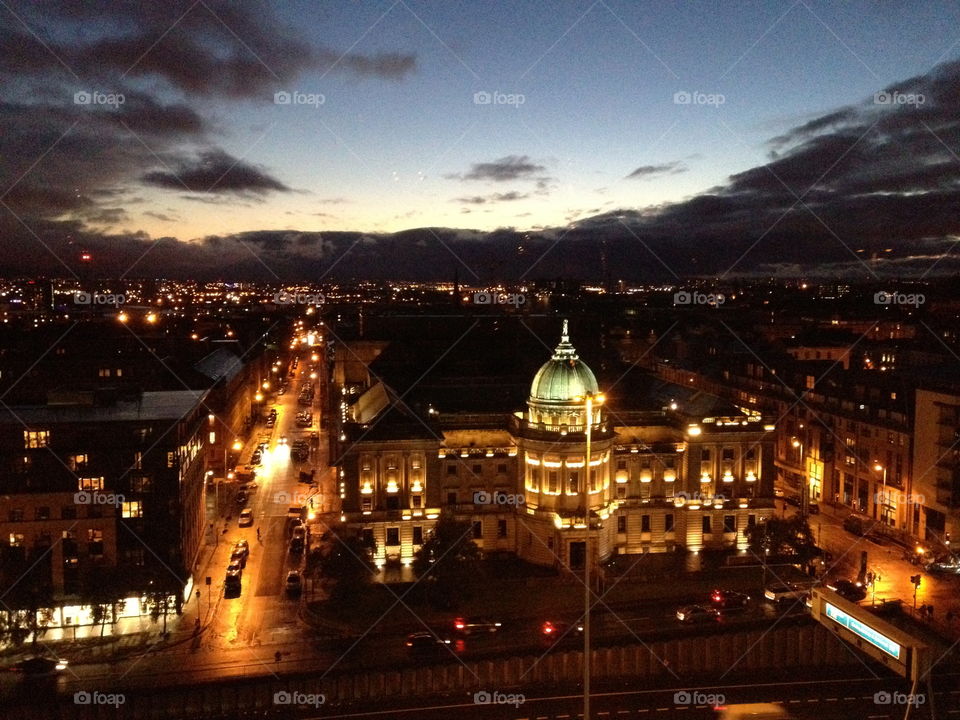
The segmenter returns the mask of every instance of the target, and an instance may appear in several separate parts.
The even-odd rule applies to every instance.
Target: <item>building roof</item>
[[[67,423],[101,423],[180,419],[197,407],[205,398],[207,391],[183,390],[179,391],[159,391],[142,393],[137,400],[120,400],[110,405],[86,405],[82,404],[21,406],[0,409],[0,423],[36,425]]]
[[[561,342],[556,348],[552,357],[537,372],[531,385],[530,399],[535,401],[558,402],[570,402],[598,392],[598,386],[596,378],[590,369],[579,357],[569,338],[568,321],[564,320]]]
[[[243,369],[243,363],[236,355],[225,348],[218,348],[204,357],[193,366],[195,370],[215,381],[223,379],[229,382]]]

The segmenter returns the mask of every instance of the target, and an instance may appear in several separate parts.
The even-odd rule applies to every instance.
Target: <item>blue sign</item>
[[[826,616],[856,635],[898,660],[900,659],[902,648],[899,644],[835,606],[827,602],[825,604]]]

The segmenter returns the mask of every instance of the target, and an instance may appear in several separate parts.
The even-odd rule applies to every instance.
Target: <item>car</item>
[[[775,603],[799,600],[809,591],[809,585],[795,582],[785,583],[777,583],[767,586],[764,591],[764,598]]]
[[[304,548],[304,538],[295,536],[291,540],[289,549],[292,554],[299,554],[303,552]]]
[[[406,647],[412,651],[434,651],[445,645],[449,645],[451,641],[449,638],[441,636],[431,631],[422,631],[409,634],[406,639],[405,643]]]
[[[252,509],[246,508],[240,512],[238,523],[240,527],[251,527],[254,523],[254,518]]]
[[[278,442],[279,445],[286,445],[288,441],[287,437],[285,435],[281,435]]]
[[[284,385],[280,387],[278,391],[278,395],[282,396],[282,395],[286,394],[287,390],[287,386]]]
[[[237,494],[235,501],[238,506],[244,507],[248,499],[247,491],[240,489]]]
[[[304,540],[306,535],[306,527],[303,525],[302,520],[298,524],[294,524],[292,528],[292,537],[301,539],[299,540]]]
[[[273,428],[274,427],[276,422],[275,418],[271,417],[266,420],[265,427],[269,428]]]
[[[718,590],[712,592],[710,598],[711,606],[716,609],[723,610],[729,610],[735,608],[745,608],[749,603],[750,599],[749,595],[734,591],[728,590]]]
[[[225,576],[224,584],[226,589],[235,590],[239,591],[242,584],[242,570],[228,570]]]
[[[9,669],[24,675],[33,677],[57,674],[65,669],[68,665],[68,661],[60,658],[43,656],[35,656],[20,661]]]
[[[701,605],[686,605],[678,608],[676,612],[677,620],[683,623],[695,623],[716,620],[718,616],[716,608],[708,608]]]
[[[240,550],[234,549],[230,556],[230,566],[233,566],[235,563],[241,570],[245,567],[247,559],[247,555]]]
[[[260,465],[262,462],[262,453],[258,450],[252,454],[250,462],[253,465]]]
[[[829,589],[835,592],[842,597],[852,602],[858,602],[866,598],[867,592],[860,583],[842,579],[826,585]]]
[[[242,572],[243,568],[243,561],[240,559],[235,559],[231,556],[231,561],[227,567],[227,572],[229,573],[235,571]]]
[[[812,515],[820,514],[820,505],[816,502],[809,502],[808,505],[808,513]]]
[[[478,617],[459,617],[454,620],[454,630],[461,634],[466,635],[485,633],[494,633],[500,630],[502,623],[488,618]]]
[[[953,560],[948,561],[936,561],[928,563],[925,568],[927,572],[936,573],[960,575],[960,562]]]
[[[301,593],[302,589],[302,577],[298,571],[290,571],[287,575],[285,583],[286,592],[290,595],[297,595]]]
[[[244,553],[245,557],[249,555],[249,543],[246,539],[241,539],[235,543],[234,548],[235,551],[238,550]]]
[[[572,638],[583,632],[584,628],[583,623],[579,622],[575,624],[564,622],[547,620],[542,623],[540,627],[540,631],[543,637],[553,642],[558,642],[562,639],[567,638]]]

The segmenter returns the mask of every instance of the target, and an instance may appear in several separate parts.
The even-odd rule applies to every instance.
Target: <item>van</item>
[[[731,704],[719,708],[718,720],[779,720],[787,719],[791,717],[780,703],[750,703],[748,704]]]
[[[855,513],[852,513],[843,520],[843,525],[844,529],[856,535],[862,536],[867,534],[873,523],[869,517]]]

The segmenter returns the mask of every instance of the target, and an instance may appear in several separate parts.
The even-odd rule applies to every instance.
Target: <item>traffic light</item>
[[[915,587],[919,587],[921,584],[921,576],[922,575],[918,574],[910,577],[910,581]]]

